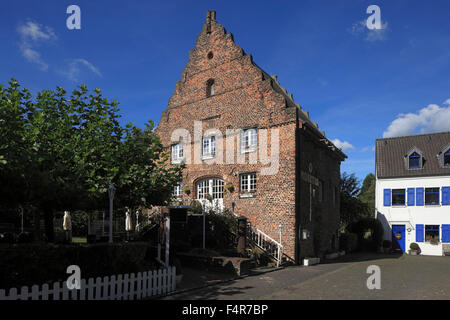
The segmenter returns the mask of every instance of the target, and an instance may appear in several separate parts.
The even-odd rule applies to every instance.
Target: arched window
[[[214,96],[215,92],[215,86],[214,81],[213,79],[209,79],[206,84],[206,95],[207,97]]]
[[[421,167],[421,157],[417,152],[413,152],[409,157],[409,168],[412,169],[416,169]]]
[[[448,150],[446,150],[448,151],[444,153],[444,166],[446,167],[450,167],[450,149]]]

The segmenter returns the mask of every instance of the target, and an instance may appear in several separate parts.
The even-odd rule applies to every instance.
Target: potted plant
[[[183,192],[189,196],[189,195],[191,191],[189,187],[185,187],[183,190]]]
[[[411,255],[418,255],[420,252],[420,248],[418,244],[414,242],[410,244],[410,251],[409,251]]]
[[[383,252],[387,254],[388,253],[390,253],[391,248],[392,244],[393,243],[389,240],[385,240],[382,242]]]
[[[438,245],[439,241],[438,238],[434,237],[435,238],[431,237],[430,240],[430,244],[434,245]]]
[[[234,191],[234,187],[232,183],[229,183],[225,185],[225,188],[231,193]]]

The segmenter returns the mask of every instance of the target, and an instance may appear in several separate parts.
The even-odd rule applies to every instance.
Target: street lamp
[[[113,205],[113,201],[115,192],[115,188],[113,184],[110,184],[108,188],[108,192],[110,203],[110,207],[109,226],[109,243],[111,243],[113,242],[112,233],[112,227]]]

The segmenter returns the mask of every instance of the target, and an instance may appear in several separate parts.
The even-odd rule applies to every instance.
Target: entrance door
[[[405,225],[392,225],[392,246],[393,250],[400,250],[405,253]]]
[[[202,180],[197,183],[197,199],[201,202],[205,209],[214,209],[220,212],[223,210],[224,181],[222,179],[214,178],[210,178]],[[209,194],[211,201],[207,200]]]

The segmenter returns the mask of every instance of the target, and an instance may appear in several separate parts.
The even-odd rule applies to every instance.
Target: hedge
[[[81,278],[100,277],[126,273],[147,271],[156,267],[156,263],[151,257],[149,244],[144,242],[132,242],[128,243],[121,243],[75,244],[60,245],[50,244],[24,244],[0,245],[0,288],[5,289],[26,285],[31,286],[35,284],[40,285],[44,283],[65,280],[70,276],[66,272],[68,265],[78,265],[81,270]]]
[[[345,250],[346,253],[354,252],[358,247],[358,235],[354,233],[344,233],[339,236],[339,246],[340,250]]]

